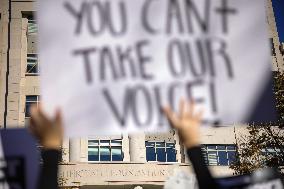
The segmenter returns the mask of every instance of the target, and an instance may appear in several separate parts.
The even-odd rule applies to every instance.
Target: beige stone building
[[[178,137],[174,131],[166,134],[147,134],[125,135],[98,137],[90,134],[89,138],[70,139],[65,139],[63,145],[63,163],[61,167],[59,180],[62,187],[70,188],[101,189],[105,188],[126,189],[140,188],[147,189],[158,189],[163,188],[165,180],[177,170],[184,170],[189,172],[190,166],[186,157],[184,148],[180,143]],[[30,104],[39,102],[40,89],[39,78],[40,62],[37,58],[37,53],[36,49],[37,41],[37,26],[33,15],[35,11],[34,5],[34,1],[17,0],[0,0],[0,127],[23,127],[28,123],[29,115],[28,111]],[[235,156],[235,150],[236,137],[245,134],[245,126],[222,126],[217,128],[202,128],[202,135],[204,156],[213,173],[217,176],[231,175],[233,171],[229,169],[229,165]],[[273,70],[284,70],[283,57],[281,54],[279,40],[272,8],[271,1],[268,1],[268,21],[272,48]]]
[[[276,22],[274,16],[273,7],[272,9],[272,4],[271,0],[268,0],[267,3],[267,19],[269,27],[269,38],[271,43],[272,51],[272,55],[273,71],[283,71],[284,69],[283,51],[281,53],[281,49],[283,50],[283,43],[282,46],[279,40],[279,36],[277,31]]]

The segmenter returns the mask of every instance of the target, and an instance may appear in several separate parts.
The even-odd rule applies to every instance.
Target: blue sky
[[[277,27],[278,32],[279,36],[281,42],[284,42],[284,0],[272,0],[273,4],[274,11]]]

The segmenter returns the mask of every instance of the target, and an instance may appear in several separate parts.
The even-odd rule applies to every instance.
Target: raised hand
[[[30,130],[34,136],[38,139],[43,148],[48,149],[54,149],[59,150],[62,144],[63,136],[63,126],[62,121],[61,114],[58,110],[56,113],[55,119],[51,119],[47,118],[45,114],[43,112],[40,106],[37,108],[35,105],[31,107],[31,119]]]
[[[202,111],[196,113],[195,110],[195,105],[193,101],[187,102],[181,99],[179,107],[179,112],[178,114],[173,112],[170,107],[165,107],[163,110],[168,120],[172,127],[178,130],[179,136],[181,140],[187,148],[195,147],[196,146],[200,145],[200,127],[202,116],[203,115]]]

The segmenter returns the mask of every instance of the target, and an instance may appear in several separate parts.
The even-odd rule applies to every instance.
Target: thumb
[[[163,111],[167,118],[172,128],[179,129],[178,119],[176,115],[172,111],[169,107],[165,107],[164,106]]]
[[[60,110],[56,110],[55,123],[56,126],[58,130],[62,133],[63,133],[63,127],[62,114]]]

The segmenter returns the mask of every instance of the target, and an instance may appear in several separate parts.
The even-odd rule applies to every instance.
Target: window
[[[28,35],[35,34],[38,32],[38,27],[36,22],[32,16],[28,17]]]
[[[117,139],[113,140],[89,140],[88,143],[88,161],[94,162],[97,161],[123,161],[122,144],[122,140],[120,139]]]
[[[266,156],[275,156],[281,153],[281,150],[278,148],[269,147],[261,150],[263,155]]]
[[[153,142],[147,141],[145,142],[146,150],[146,157],[147,161],[162,162],[176,162],[176,156],[175,143],[159,142]]]
[[[271,51],[272,55],[272,56],[276,56],[275,48],[274,45],[273,38],[270,38]]]
[[[279,46],[280,51],[283,57],[284,55],[284,42],[283,44]]]
[[[39,63],[37,54],[28,54],[27,57],[27,69],[26,73],[29,74],[33,75],[34,73],[35,75],[39,74]]]
[[[38,107],[40,100],[38,95],[28,95],[30,96],[26,96],[26,100],[25,111],[25,117],[28,118],[30,117],[30,108],[32,104],[37,104]]]
[[[267,157],[271,159],[275,159],[275,157],[278,161],[280,165],[284,165],[283,159],[281,155],[282,155],[283,151],[283,149],[278,148],[274,147],[276,148],[271,147],[267,147],[267,148],[261,150],[263,156]]]
[[[37,22],[36,22],[35,18],[34,14],[35,16],[35,12],[29,11],[23,11],[22,13],[22,17],[27,19],[28,21],[27,35],[30,35],[37,34],[38,30]]]
[[[233,162],[236,160],[236,146],[234,145],[203,145],[202,149],[205,160],[207,165],[220,166],[228,166]]]

